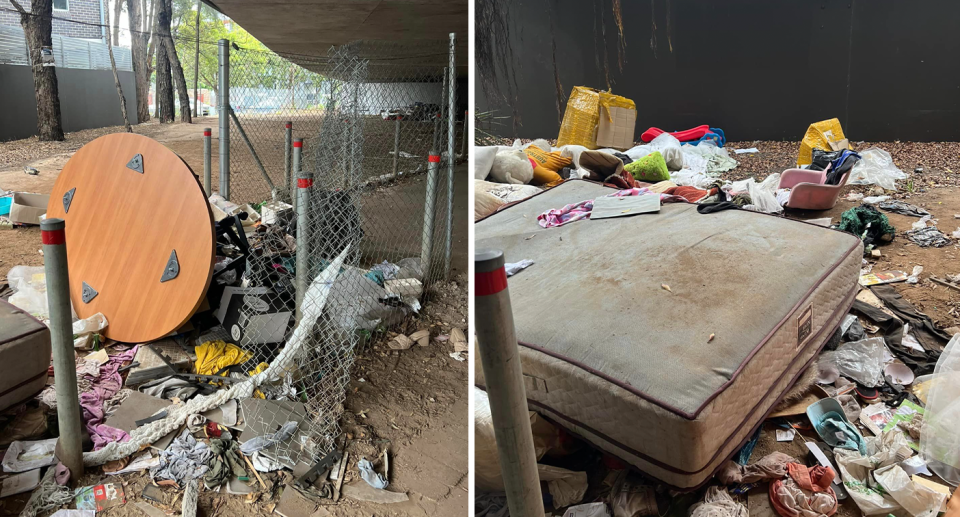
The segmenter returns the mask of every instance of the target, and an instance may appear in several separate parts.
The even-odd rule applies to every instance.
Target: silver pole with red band
[[[543,517],[544,510],[524,385],[502,250],[478,250],[475,255],[475,304],[476,348],[479,352],[487,391],[510,515],[517,517]]]
[[[65,224],[63,219],[50,218],[41,222],[41,229],[47,297],[50,320],[49,325],[51,338],[59,430],[58,458],[70,471],[72,480],[79,480],[83,473],[81,438],[82,432],[72,325],[72,316],[65,236]]]
[[[434,149],[428,156],[428,173],[425,200],[424,219],[421,252],[421,265],[424,286],[433,280],[431,276],[436,205],[436,194],[440,162],[440,157]]]
[[[455,154],[454,146],[455,130],[455,103],[456,79],[457,75],[455,63],[455,33],[449,33],[449,55],[448,78],[447,111],[448,117],[447,122],[448,126],[447,131],[447,197],[446,201],[447,207],[447,222],[444,261],[444,278],[449,280],[451,274],[453,210],[454,182],[453,178]]]
[[[312,171],[299,171],[297,182],[297,219],[296,252],[295,264],[296,268],[296,313],[298,322],[301,315],[301,307],[304,295],[309,281],[310,229],[309,215],[310,197],[314,181]],[[303,140],[297,139],[302,144]]]
[[[209,197],[211,193],[212,171],[211,173],[212,165],[211,146],[212,128],[205,128],[203,131],[203,142],[204,164],[204,168],[203,185],[205,194]]]
[[[301,165],[303,142],[303,138],[296,138],[293,143],[293,152],[291,178],[299,178],[299,174]],[[291,181],[291,190],[290,194],[292,203],[295,213],[297,209],[298,187],[295,181]]]
[[[286,121],[285,126],[284,162],[284,180],[288,186],[292,185],[295,174],[291,174],[292,135],[292,121]]]

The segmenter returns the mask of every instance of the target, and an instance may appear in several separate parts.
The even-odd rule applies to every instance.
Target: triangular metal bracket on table
[[[180,269],[175,248],[171,253],[160,280],[161,283],[174,279],[178,276]]]
[[[76,190],[76,186],[63,195],[63,199],[64,213],[68,213]]]
[[[143,159],[142,155],[138,153],[129,161],[126,167],[142,174],[144,173],[144,168]]]
[[[83,303],[88,303],[96,297],[99,293],[88,284],[84,281],[82,284],[82,291],[81,295]]]

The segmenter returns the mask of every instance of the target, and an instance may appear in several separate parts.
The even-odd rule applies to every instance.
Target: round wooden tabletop
[[[200,306],[212,278],[215,248],[212,212],[195,175],[178,155],[152,139],[132,133],[119,133],[101,137],[80,148],[67,163],[55,183],[47,209],[47,218],[64,218],[72,306],[81,319],[102,312],[109,323],[103,335],[120,342],[141,343],[158,339],[181,327]]]

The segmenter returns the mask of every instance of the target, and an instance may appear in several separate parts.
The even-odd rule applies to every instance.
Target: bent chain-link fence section
[[[301,315],[310,311],[310,300],[299,300],[306,287],[345,249],[350,247],[321,315],[289,369],[254,394],[280,403],[241,403],[245,427],[275,432],[290,420],[299,423],[294,437],[267,451],[282,464],[312,463],[334,449],[350,370],[358,346],[417,313],[434,283],[449,276],[451,245],[452,163],[462,151],[463,117],[456,117],[455,74],[449,71],[454,42],[439,41],[397,51],[388,43],[357,42],[331,49],[327,56],[280,55],[260,50],[229,49],[229,102],[232,110],[221,110],[220,117],[229,116],[229,201],[224,206],[249,204],[255,209],[244,222],[249,251],[245,270],[216,276],[217,287],[245,288],[238,320],[219,333],[202,336],[201,341],[221,338],[252,354],[243,375],[264,369],[279,354]],[[221,183],[214,165],[213,190]],[[218,257],[217,272],[230,262]],[[294,147],[288,147],[288,122]]]

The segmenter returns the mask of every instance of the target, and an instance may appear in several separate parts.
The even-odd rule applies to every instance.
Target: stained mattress
[[[543,230],[536,217],[549,209],[612,193],[611,189],[588,181],[569,181],[483,219],[475,225],[476,249],[502,249],[508,263],[530,258],[536,264],[510,278],[509,286],[529,407],[662,482],[684,490],[701,486],[738,450],[823,347],[855,299],[863,245],[855,236],[809,224],[746,211],[729,210],[713,214],[698,214],[693,204],[664,204],[659,213],[578,222]],[[482,367],[476,362],[476,384],[484,386]]]

